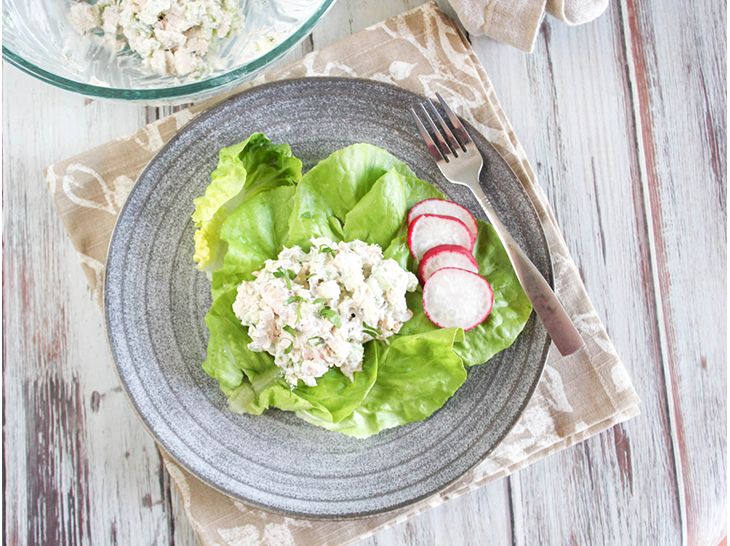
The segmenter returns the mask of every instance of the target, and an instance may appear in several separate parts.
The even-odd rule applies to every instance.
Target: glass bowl
[[[142,70],[140,57],[128,50],[115,54],[108,48],[76,33],[67,17],[71,0],[3,0],[3,57],[9,62],[29,74],[61,88],[94,97],[155,104],[177,104],[201,100],[231,88],[256,74],[292,48],[307,35],[336,0],[241,0],[245,17],[243,27],[233,35],[220,41],[216,50],[206,57],[214,68],[202,78],[155,75]]]

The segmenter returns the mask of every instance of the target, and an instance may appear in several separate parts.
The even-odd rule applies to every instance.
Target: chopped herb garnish
[[[275,278],[284,278],[288,289],[291,289],[291,281],[296,277],[296,273],[293,271],[288,269],[284,269],[281,267],[279,267],[276,272],[272,273]]]
[[[322,245],[319,249],[319,253],[328,253],[333,254],[337,253],[337,249],[334,249],[325,245]]]
[[[298,303],[296,311],[297,318],[296,325],[302,317],[301,314],[301,303],[307,301],[302,297],[297,295],[289,297],[286,301],[285,299],[284,305],[289,305],[296,302]]]
[[[326,303],[328,301],[327,298],[318,298],[313,301],[314,304]]]
[[[294,345],[295,344],[291,343],[284,352],[284,354],[288,354],[292,352]]]
[[[382,332],[375,328],[370,326],[366,323],[363,323],[363,331],[367,334],[374,338],[376,338],[381,335],[382,335]]]
[[[296,332],[291,326],[287,325],[285,325],[282,329],[294,337],[296,337]]]
[[[276,272],[273,273],[273,276],[277,278],[282,278],[282,277],[291,279],[295,278],[296,275],[292,270],[286,269],[281,268],[283,267],[279,267]]]
[[[313,336],[308,339],[308,342],[312,342],[310,341],[314,340],[316,341],[312,344],[315,346],[318,346],[324,343],[324,339],[321,339],[323,338],[317,336]]]
[[[309,279],[317,275],[317,273],[311,273],[309,274],[304,278]]]
[[[319,311],[321,316],[329,320],[335,327],[340,328],[342,324],[341,318],[337,312],[325,306],[323,306]]]

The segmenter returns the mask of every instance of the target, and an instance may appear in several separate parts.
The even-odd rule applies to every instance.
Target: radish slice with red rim
[[[470,231],[474,240],[477,236],[477,223],[469,211],[460,204],[442,199],[434,199],[436,198],[422,201],[413,206],[409,212],[407,219],[409,225],[419,216],[426,214],[430,214],[453,217],[462,221]]]
[[[474,328],[483,322],[489,315],[492,309],[494,297],[490,284],[482,277],[470,271],[456,268],[443,268],[432,274],[425,285],[423,293],[423,306],[426,316],[436,325],[443,328],[452,327],[460,327],[467,331]]]
[[[478,263],[472,254],[463,247],[455,245],[440,245],[429,250],[425,253],[420,263],[418,272],[420,280],[425,283],[430,276],[438,270],[447,267],[453,267],[478,273],[479,269]]]
[[[453,217],[425,214],[417,217],[410,225],[408,231],[408,245],[414,258],[419,261],[426,252],[432,248],[445,244],[461,246],[471,253],[474,242],[470,232],[464,223]]]

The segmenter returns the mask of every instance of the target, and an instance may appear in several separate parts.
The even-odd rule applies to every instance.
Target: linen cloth
[[[323,521],[292,518],[250,507],[207,486],[163,453],[166,466],[179,491],[193,526],[203,544],[318,545],[347,545],[517,470],[638,414],[638,396],[585,290],[542,189],[498,101],[490,80],[457,25],[443,14],[433,2],[363,30],[331,46],[312,53],[285,68],[272,71],[240,87],[238,91],[256,84],[285,78],[324,76],[360,77],[395,84],[430,97],[439,91],[456,111],[494,144],[518,175],[541,218],[553,258],[556,291],[585,340],[586,347],[570,357],[562,357],[553,346],[540,383],[520,420],[500,445],[485,460],[446,489],[425,500],[399,510],[359,520]],[[116,217],[136,179],[153,155],[190,120],[235,91],[158,120],[129,135],[47,168],[47,183],[100,305],[106,252]]]
[[[528,52],[532,52],[541,23],[547,13],[571,26],[586,23],[598,17],[607,9],[609,0],[449,0],[467,31],[476,35],[485,35]]]

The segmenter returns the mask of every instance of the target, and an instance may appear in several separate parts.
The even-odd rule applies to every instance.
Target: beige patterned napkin
[[[540,383],[524,414],[505,440],[484,461],[445,490],[412,506],[366,519],[343,521],[317,521],[292,518],[258,510],[217,492],[188,473],[165,454],[166,465],[183,498],[189,516],[202,544],[263,544],[339,545],[351,543],[510,473],[638,414],[639,400],[609,338],[586,293],[545,196],[498,101],[490,81],[462,33],[432,2],[402,15],[370,27],[331,46],[312,53],[288,67],[268,73],[241,88],[278,79],[308,76],[362,77],[395,84],[430,97],[439,91],[457,111],[495,145],[518,175],[540,214],[553,256],[557,292],[587,343],[585,349],[565,359],[553,349]],[[96,297],[101,301],[102,280],[108,243],[117,215],[137,176],[157,151],[188,121],[223,98],[219,97],[153,123],[136,132],[46,169],[47,181]]]
[[[541,23],[547,13],[569,25],[583,24],[600,16],[607,9],[609,0],[449,0],[453,6],[465,28],[471,33],[478,35],[483,34],[516,47],[524,51],[532,52]]]

